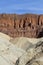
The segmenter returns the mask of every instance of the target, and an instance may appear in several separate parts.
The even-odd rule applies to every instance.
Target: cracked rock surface
[[[7,65],[43,65],[43,38],[37,38],[39,39],[35,38],[30,38],[22,37],[12,38],[2,33],[0,33],[0,65],[4,65],[2,64]]]

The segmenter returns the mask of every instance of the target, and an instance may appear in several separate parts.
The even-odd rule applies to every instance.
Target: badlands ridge
[[[43,65],[43,37],[41,38],[35,39],[37,38],[31,38],[21,37],[13,38],[7,35],[0,32],[0,65],[4,65],[2,64],[7,65]]]
[[[29,14],[18,15],[16,14],[0,14],[0,32],[2,32],[10,36],[15,38],[16,37],[22,37],[35,38],[43,37],[43,15]],[[34,34],[34,35],[33,36],[33,34]]]

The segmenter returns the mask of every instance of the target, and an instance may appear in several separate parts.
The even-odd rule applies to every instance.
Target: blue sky
[[[0,13],[12,13],[21,14],[28,13],[39,14],[43,14],[43,0],[0,0]]]

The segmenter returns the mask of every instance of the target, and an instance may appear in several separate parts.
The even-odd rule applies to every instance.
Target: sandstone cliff
[[[9,36],[14,37],[33,37],[38,38],[39,37],[43,37],[43,15],[27,14],[19,15],[13,14],[0,14],[0,32],[2,32],[9,35]]]

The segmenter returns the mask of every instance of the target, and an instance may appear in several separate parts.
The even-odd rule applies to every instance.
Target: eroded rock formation
[[[33,38],[19,37],[18,37],[14,39],[15,38],[10,38],[10,36],[5,35],[7,34],[0,33],[0,65],[4,65],[2,64],[7,65],[43,65],[43,38],[37,38],[39,39]]]
[[[26,37],[37,37],[35,38],[39,37],[43,37],[43,15],[39,15],[29,14],[20,15],[12,14],[0,14],[0,32],[6,33],[7,34],[12,37],[23,37],[21,36]]]

